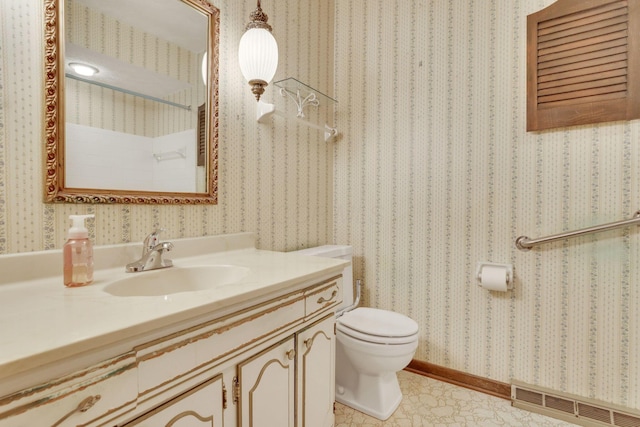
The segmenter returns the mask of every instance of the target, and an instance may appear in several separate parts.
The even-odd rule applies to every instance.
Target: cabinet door
[[[222,374],[217,376],[173,399],[142,416],[125,425],[125,427],[137,426],[142,427],[219,427],[223,426],[223,385]]]
[[[332,314],[298,334],[298,369],[297,376],[300,393],[299,421],[298,425],[302,427],[330,427],[334,425],[335,375],[335,334],[334,330],[335,316]]]
[[[245,427],[294,427],[295,417],[295,358],[296,354],[293,336],[238,365],[239,395],[239,425]]]

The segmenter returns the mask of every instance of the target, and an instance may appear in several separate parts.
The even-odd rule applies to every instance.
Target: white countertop
[[[125,273],[124,264],[114,267],[107,262],[97,260],[104,253],[121,253],[123,247],[140,249],[141,245],[124,245],[110,247],[105,251],[95,248],[96,265],[110,267],[95,270],[93,284],[77,288],[65,288],[61,274],[49,275],[58,257],[57,271],[62,271],[62,256],[60,250],[37,254],[0,256],[0,269],[4,276],[8,265],[24,270],[29,279],[24,281],[0,281],[0,382],[12,378],[0,390],[1,395],[7,392],[6,387],[22,374],[35,370],[43,370],[72,356],[82,359],[82,355],[101,350],[101,356],[110,352],[116,355],[132,342],[151,339],[153,335],[218,312],[223,315],[246,305],[248,301],[257,302],[294,290],[296,284],[311,285],[313,281],[341,273],[347,261],[286,253],[258,250],[252,247],[253,235],[249,233],[238,234],[240,243],[229,244],[229,236],[196,239],[198,248],[185,250],[186,245],[192,245],[193,239],[172,240],[176,249],[166,257],[174,260],[174,268],[196,265],[233,265],[250,268],[249,274],[236,283],[209,290],[154,296],[116,297],[103,290],[109,283],[138,273]],[[193,251],[202,252],[204,243],[210,253],[194,256]],[[13,277],[20,276],[19,272],[11,270]],[[177,255],[189,255],[182,257],[172,256],[174,251]],[[214,239],[226,239],[222,244]]]

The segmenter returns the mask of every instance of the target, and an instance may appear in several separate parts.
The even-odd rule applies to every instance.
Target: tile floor
[[[335,427],[369,426],[374,427],[382,426],[389,427],[432,427],[448,426],[463,427],[468,426],[491,427],[495,426],[522,427],[540,427],[575,426],[565,422],[512,407],[510,401],[460,387],[402,370],[398,375],[404,398],[399,407],[389,419],[383,422],[340,404],[336,404]]]

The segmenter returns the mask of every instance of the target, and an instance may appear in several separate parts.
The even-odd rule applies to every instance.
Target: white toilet
[[[388,419],[397,408],[403,398],[397,379],[397,373],[409,364],[415,353],[418,343],[418,326],[415,321],[401,314],[386,310],[370,308],[354,308],[353,274],[351,265],[344,270],[344,280],[343,303],[337,311],[336,376],[336,401],[382,420]],[[300,254],[352,260],[352,246],[326,245],[296,252]]]

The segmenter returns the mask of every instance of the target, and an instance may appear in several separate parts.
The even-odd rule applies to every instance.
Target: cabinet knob
[[[310,349],[312,347],[313,343],[313,338],[309,338],[305,340],[304,343],[307,349]]]
[[[296,354],[295,349],[292,349],[288,351],[287,350],[286,355],[289,360],[293,360],[294,359]]]
[[[318,304],[321,304],[332,301],[337,295],[337,290],[334,289],[329,298],[327,299],[323,297],[320,297],[317,301]]]

